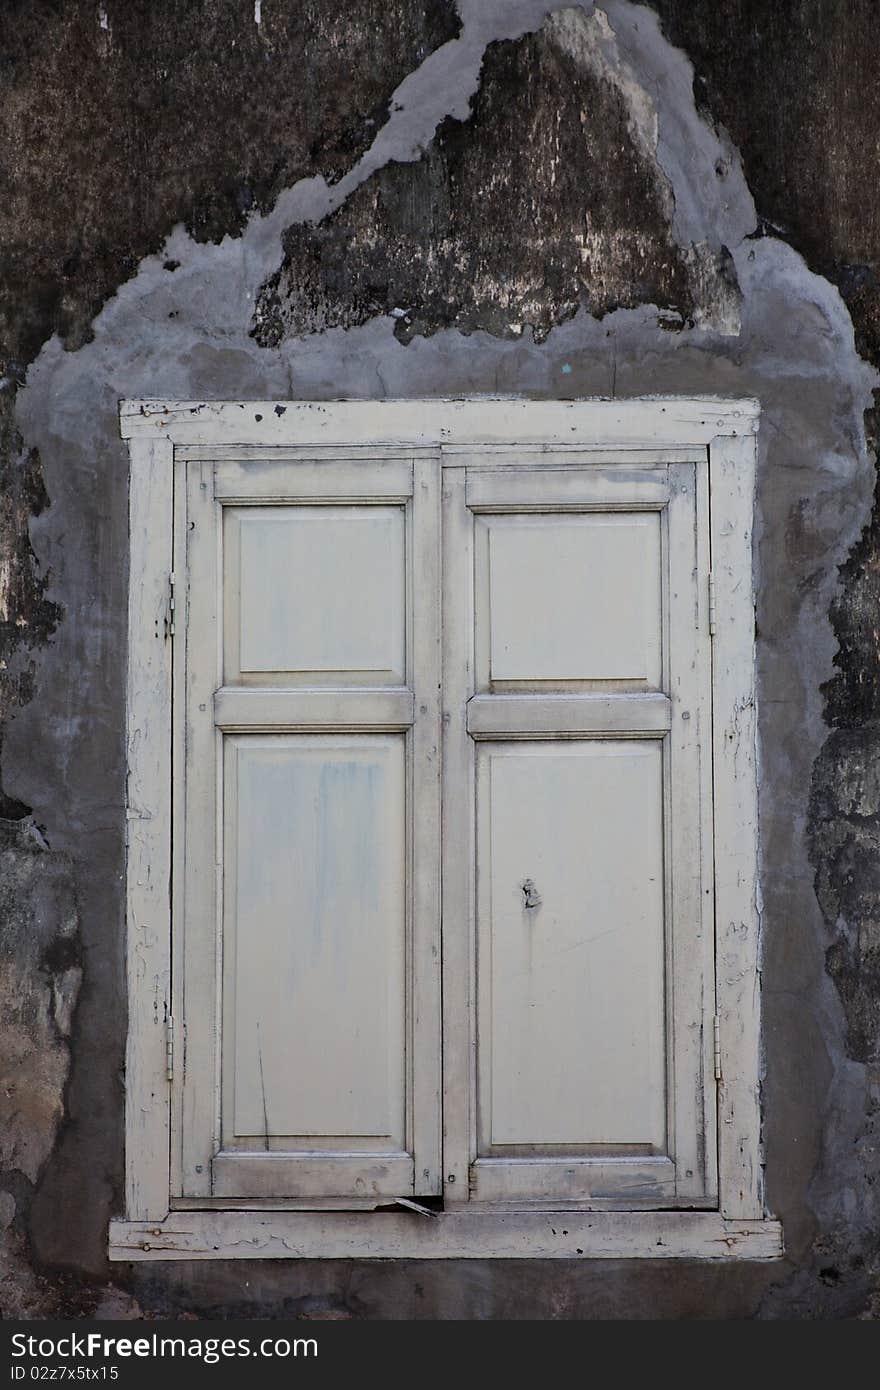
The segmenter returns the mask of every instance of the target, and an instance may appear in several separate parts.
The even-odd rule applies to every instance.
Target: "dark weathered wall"
[[[200,4],[16,0],[0,16],[1,178],[13,190],[0,209],[0,469],[0,696],[5,727],[0,835],[0,1224],[6,1231],[0,1298],[7,1312],[136,1314],[139,1308],[382,1317],[871,1316],[880,1288],[877,1127],[880,1036],[880,754],[879,523],[870,522],[875,476],[872,394],[880,380],[878,105],[871,68],[871,5],[814,0],[581,5],[558,9],[544,0],[263,0],[258,25],[251,0],[200,0]],[[757,544],[768,1199],[787,1227],[785,1262],[733,1268],[628,1263],[286,1264],[107,1266],[107,1216],[120,1210],[125,1012],[123,957],[123,715],[128,477],[114,411],[119,396],[304,397],[432,395],[501,390],[537,397],[717,391],[762,399]]]

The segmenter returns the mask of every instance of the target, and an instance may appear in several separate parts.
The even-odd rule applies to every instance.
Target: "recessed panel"
[[[528,1145],[539,1151],[558,1145],[663,1145],[665,1137],[664,928],[662,757],[660,741],[598,741],[484,745],[478,752],[478,975],[479,1103],[482,1152],[499,1145]]]
[[[227,509],[227,626],[227,680],[290,674],[319,683],[355,677],[364,685],[405,681],[405,513],[403,507],[354,505],[350,506],[266,506]]]
[[[487,532],[487,584],[477,616],[478,638],[487,657],[489,670],[482,675],[491,684],[598,682],[657,688],[660,683],[661,629],[660,512],[648,511],[641,513],[540,514],[516,516],[490,516],[480,519]]]
[[[349,1136],[356,1150],[357,1136],[380,1137],[402,1149],[404,1137],[405,772],[403,734],[350,736],[322,735],[239,736],[226,741],[226,922],[224,1080],[224,1132],[228,1140],[247,1136],[256,1149],[279,1136]]]

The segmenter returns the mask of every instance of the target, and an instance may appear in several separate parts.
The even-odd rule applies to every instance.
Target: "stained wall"
[[[876,1315],[880,1257],[877,1132],[880,1031],[880,783],[876,770],[880,687],[874,392],[880,384],[878,115],[869,77],[869,5],[794,0],[783,19],[758,1],[554,6],[541,0],[352,0],[343,8],[319,0],[105,1],[14,0],[0,18],[4,198],[1,210],[0,630],[3,733],[0,829],[0,1224],[5,1226],[0,1301],[9,1317],[174,1312],[385,1318],[864,1317]],[[119,397],[314,399],[428,396],[483,392],[554,398],[712,392],[757,396],[762,403],[756,538],[763,928],[765,1154],[768,1203],[786,1225],[785,1261],[728,1267],[656,1262],[236,1262],[108,1265],[106,1221],[121,1210],[124,1073],[124,700],[127,591],[127,458],[116,423]]]

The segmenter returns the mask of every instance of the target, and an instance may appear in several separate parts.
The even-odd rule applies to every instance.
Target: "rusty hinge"
[[[708,582],[708,611],[709,633],[710,637],[714,636],[716,632],[716,592],[714,574],[709,571]]]
[[[714,1062],[714,1072],[715,1080],[719,1082],[722,1078],[721,1061],[720,1015],[715,1014],[713,1021],[713,1040]]]
[[[170,572],[168,576],[168,595],[165,627],[166,637],[172,637],[175,632],[175,576],[174,572]]]
[[[169,1082],[173,1080],[174,1068],[174,1024],[172,1015],[168,1014],[166,1018],[166,1077]]]

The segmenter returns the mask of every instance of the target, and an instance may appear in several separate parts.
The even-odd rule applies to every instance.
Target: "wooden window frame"
[[[753,595],[751,551],[758,403],[752,399],[670,398],[533,402],[505,399],[332,402],[121,401],[119,422],[130,453],[130,579],[127,708],[127,942],[129,1025],[126,1067],[125,1214],[109,1224],[109,1255],[114,1260],[253,1258],[608,1258],[773,1259],[782,1256],[782,1228],[764,1208],[760,1103],[760,948]],[[172,656],[169,576],[174,573],[173,534],[175,461],[274,457],[307,448],[344,461],[395,450],[441,452],[444,467],[534,463],[585,458],[644,463],[708,458],[713,619],[713,718],[719,1199],[714,1210],[521,1210],[452,1205],[443,1210],[295,1210],[295,1204],[230,1201],[224,1206],[170,1205],[171,1104],[167,1024],[171,1001]]]

